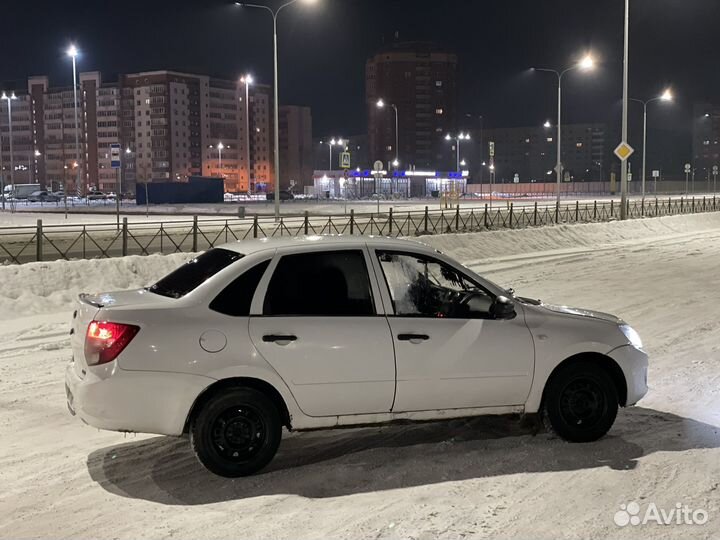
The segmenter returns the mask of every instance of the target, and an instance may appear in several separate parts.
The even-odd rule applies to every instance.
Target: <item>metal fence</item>
[[[129,255],[147,255],[158,253],[198,252],[220,244],[251,238],[333,234],[352,235],[413,236],[504,229],[516,229],[561,224],[604,222],[618,219],[620,208],[616,200],[551,205],[516,205],[509,203],[501,206],[486,204],[484,208],[437,210],[398,212],[391,209],[381,213],[357,214],[352,210],[346,215],[283,217],[277,223],[271,218],[200,219],[196,215],[191,220],[146,222],[123,219],[119,226],[115,223],[105,224],[48,225],[39,220],[35,226],[0,227],[0,262],[10,264],[67,259],[104,258]],[[627,216],[631,219],[718,211],[718,200],[714,196],[700,199],[688,198],[647,199],[643,201],[628,201]]]

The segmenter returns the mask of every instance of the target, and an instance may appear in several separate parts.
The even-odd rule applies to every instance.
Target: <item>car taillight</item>
[[[140,328],[133,325],[103,321],[92,321],[88,327],[85,342],[85,357],[88,365],[98,365],[110,362],[114,360],[130,342],[138,332]]]

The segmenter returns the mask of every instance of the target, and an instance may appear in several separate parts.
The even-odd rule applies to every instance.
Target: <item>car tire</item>
[[[225,390],[209,398],[194,417],[190,427],[190,442],[196,456],[202,465],[211,472],[224,477],[239,477],[253,474],[265,467],[273,458],[280,444],[282,433],[282,421],[277,407],[266,395],[252,388],[236,388]]]
[[[552,433],[569,442],[590,442],[598,440],[610,430],[617,415],[619,401],[617,388],[608,372],[593,362],[575,362],[562,367],[553,375],[547,384],[543,399],[542,420],[548,432]]]

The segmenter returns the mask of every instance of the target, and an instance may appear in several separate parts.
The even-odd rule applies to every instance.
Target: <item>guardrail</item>
[[[555,205],[530,205],[514,206],[512,202],[501,207],[486,205],[482,208],[441,210],[398,212],[391,209],[380,213],[356,214],[352,209],[348,215],[315,216],[281,217],[277,223],[271,218],[252,218],[200,219],[194,215],[192,220],[143,222],[129,222],[127,216],[119,223],[62,225],[48,225],[39,220],[35,226],[20,226],[0,227],[0,263],[13,264],[61,259],[98,258],[159,253],[198,252],[220,244],[251,238],[332,234],[396,236],[415,236],[500,229],[515,229],[548,225],[612,221],[619,217],[619,202],[612,200]],[[643,201],[627,201],[627,215],[630,219],[718,211],[718,201],[716,197],[649,199]]]

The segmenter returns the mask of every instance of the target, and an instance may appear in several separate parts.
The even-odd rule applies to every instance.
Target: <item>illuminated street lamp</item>
[[[262,9],[268,11],[271,15],[273,19],[273,47],[274,69],[274,162],[275,179],[274,194],[275,218],[276,223],[280,220],[280,168],[279,145],[279,106],[278,79],[278,50],[277,21],[279,13],[285,8],[294,4],[300,0],[291,0],[274,9],[264,5],[242,2],[235,2],[236,6],[247,8]],[[302,0],[306,4],[315,4],[317,0]]]
[[[642,212],[644,215],[644,202],[645,196],[646,174],[647,142],[647,110],[648,104],[656,101],[671,102],[674,98],[670,89],[666,89],[661,95],[647,100],[642,100],[633,98],[629,98],[629,101],[637,102],[643,105],[643,152],[642,175],[642,196],[641,198]]]
[[[79,132],[80,128],[78,116],[77,81],[76,59],[79,53],[77,47],[73,44],[67,49],[67,55],[72,58],[73,78],[74,113],[75,123],[75,135],[76,157],[76,163],[80,163],[80,153]],[[76,191],[79,196],[81,193],[81,168],[76,166],[77,170],[76,183]],[[67,199],[67,190],[64,190],[64,198]]]
[[[579,69],[585,71],[593,70],[595,63],[591,55],[586,55],[580,62],[561,71],[559,70],[544,68],[532,68],[536,71],[548,72],[556,75],[558,80],[558,97],[557,144],[557,160],[556,164],[557,182],[557,207],[556,214],[559,210],[561,189],[562,171],[561,138],[562,100],[562,79],[565,74],[573,70]],[[544,127],[550,127],[547,121]]]
[[[395,104],[391,104],[392,109],[393,108],[395,116],[395,158],[393,163],[398,162],[399,164],[399,124],[398,109]],[[382,109],[384,108],[386,104],[382,98],[379,98],[376,104],[377,108]]]
[[[246,135],[246,162],[248,178],[248,189],[249,191],[251,186],[250,149],[250,131],[249,108],[249,87],[254,81],[252,75],[246,74],[240,78],[240,82],[245,86],[245,113]]]
[[[464,140],[470,141],[471,137],[469,133],[461,133],[455,137],[448,134],[444,137],[446,141],[456,141],[456,171],[460,171],[460,145],[461,141],[466,141]]]
[[[329,166],[328,170],[333,170],[333,146],[344,146],[345,142],[341,137],[337,139],[333,138],[326,143],[321,140],[320,144],[327,144],[329,148]]]
[[[14,172],[13,143],[12,122],[12,101],[16,100],[17,98],[14,92],[7,94],[3,92],[0,99],[7,100],[8,106],[9,137],[9,141],[10,173],[10,181],[12,188],[13,193],[14,191],[14,181],[15,177]]]
[[[223,143],[219,142],[217,146],[218,152],[218,167],[220,171],[220,175],[222,176],[222,151],[225,147]]]

